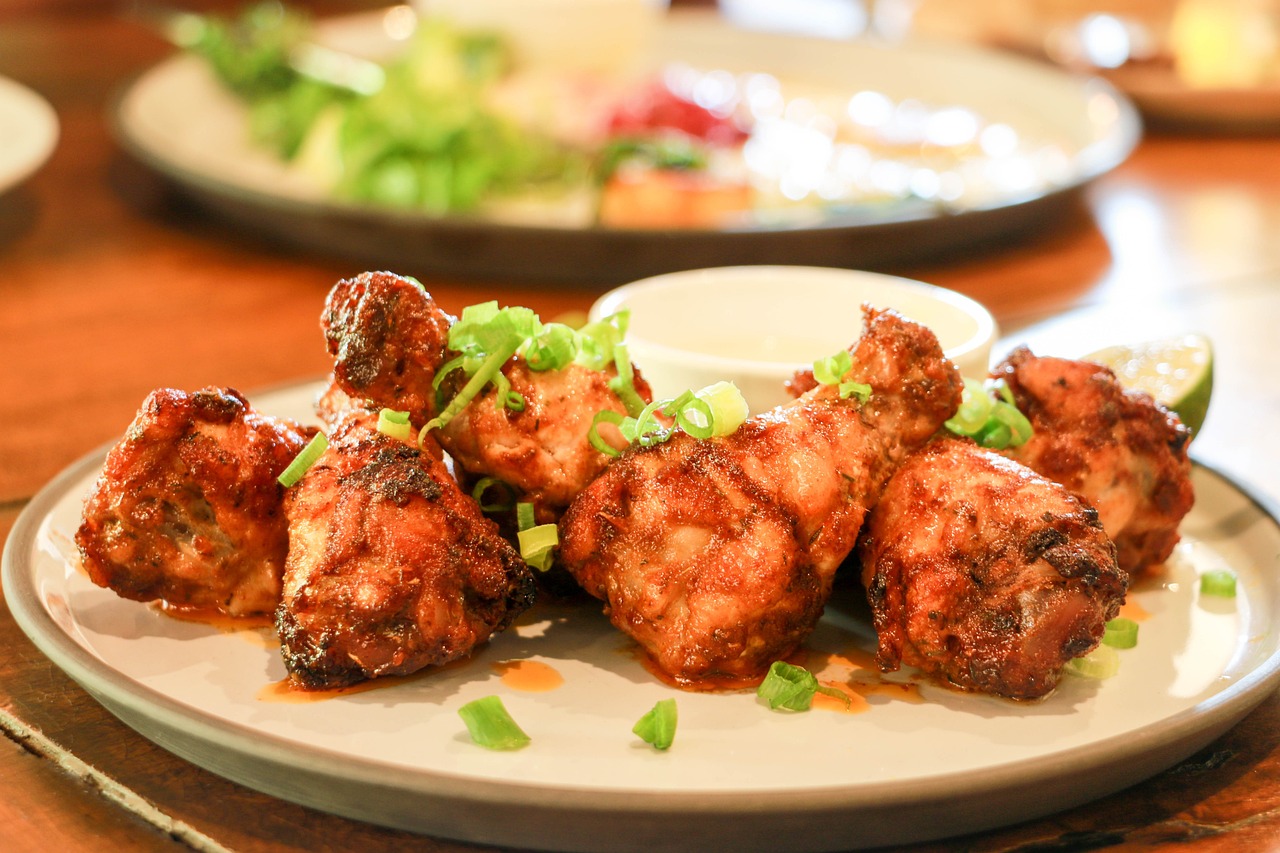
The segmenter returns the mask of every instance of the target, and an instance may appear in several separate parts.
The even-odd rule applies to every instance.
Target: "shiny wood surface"
[[[291,251],[198,215],[117,151],[109,132],[107,109],[119,86],[171,51],[163,42],[101,2],[10,2],[0,6],[0,71],[50,99],[61,118],[61,144],[42,171],[0,200],[0,536],[6,536],[26,502],[58,471],[118,435],[153,386],[231,385],[249,392],[324,373],[327,365],[316,322],[324,295],[336,279],[361,271],[344,258]],[[990,306],[1011,342],[1082,352],[1104,343],[1195,328],[1213,335],[1219,362],[1214,405],[1194,454],[1280,502],[1280,457],[1271,438],[1280,406],[1280,138],[1152,135],[1126,164],[1016,242],[977,246],[952,257],[887,270],[961,290]],[[3,849],[465,850],[475,848],[374,827],[305,809],[235,785],[179,760],[120,724],[32,647],[5,611],[0,617],[0,728],[0,844]],[[1186,762],[1126,792],[1046,819],[917,850],[1101,849],[1259,850],[1280,847],[1280,698],[1273,695],[1234,730]],[[530,306],[545,316],[587,308],[598,293],[590,288],[423,279],[449,311],[488,298]],[[316,4],[321,11],[353,10],[376,4],[356,1]]]

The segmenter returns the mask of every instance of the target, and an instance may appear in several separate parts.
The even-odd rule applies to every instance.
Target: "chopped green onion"
[[[677,707],[674,698],[660,700],[635,724],[632,731],[644,741],[659,750],[666,750],[673,744],[677,722]]]
[[[643,409],[646,404],[634,387],[634,373],[627,346],[623,343],[616,343],[613,348],[613,360],[618,374],[608,382],[608,386],[619,398],[623,403],[629,415],[635,416]]]
[[[517,750],[529,744],[531,739],[514,721],[497,695],[490,695],[470,702],[460,707],[457,712],[464,722],[473,741],[480,746],[494,750]]]
[[[808,711],[816,692],[842,699],[847,706],[850,702],[849,696],[839,690],[821,685],[813,674],[806,669],[779,660],[772,664],[765,678],[757,688],[757,696],[765,700],[772,710],[782,709],[796,711]]]
[[[842,399],[855,398],[861,403],[865,403],[870,397],[872,389],[869,384],[850,381],[839,383],[839,394]]]
[[[816,381],[824,385],[836,385],[840,383],[846,373],[851,369],[853,362],[851,354],[846,350],[841,350],[833,355],[813,362],[813,373]]]
[[[397,411],[387,408],[382,408],[379,413],[377,427],[378,431],[391,437],[403,441],[407,441],[411,433],[411,428],[409,420],[409,413]]]
[[[696,392],[695,396],[706,403],[710,409],[710,417],[713,437],[731,434],[746,421],[750,414],[748,405],[740,390],[733,382],[719,381]]]
[[[972,438],[981,446],[993,449],[1022,446],[1031,436],[1033,431],[1030,422],[1014,405],[1012,392],[1002,383],[993,385],[989,390],[987,385],[976,380],[965,379],[961,405],[953,416],[944,424],[952,433]],[[999,398],[993,398],[990,391],[995,391]]]
[[[529,341],[523,353],[530,370],[543,371],[562,368],[574,360],[579,348],[578,335],[570,326],[559,323],[549,323],[544,325],[540,333]]]
[[[1237,576],[1229,570],[1221,569],[1215,569],[1207,572],[1200,577],[1200,591],[1202,595],[1231,598],[1236,596],[1237,589]]]
[[[318,432],[277,478],[279,483],[286,488],[290,487],[297,483],[311,466],[324,453],[328,446],[328,440],[324,432]]]
[[[674,419],[677,426],[687,433],[698,439],[710,438],[714,433],[715,417],[710,405],[704,400],[695,396],[692,392],[687,392],[662,410],[664,414]]]
[[[1106,623],[1102,640],[1103,644],[1119,649],[1126,649],[1136,647],[1139,627],[1136,621],[1123,617],[1118,617]]]
[[[505,482],[495,477],[483,477],[474,484],[471,495],[483,512],[503,512],[511,509],[515,503],[515,493],[513,488]],[[501,497],[495,502],[486,502],[483,497],[490,489],[496,489],[501,493]]]
[[[530,566],[540,571],[546,571],[551,567],[554,556],[554,550],[558,544],[558,529],[556,524],[552,523],[537,525],[535,521],[534,505],[529,502],[521,502],[516,504],[517,526],[517,538],[522,559]]]
[[[1112,677],[1118,672],[1120,662],[1118,652],[1110,645],[1099,645],[1091,652],[1083,656],[1069,660],[1063,670],[1067,673],[1081,677],[1100,680]]]
[[[599,435],[598,426],[602,423],[610,423],[620,427],[625,420],[624,416],[611,410],[602,410],[594,416],[587,435],[589,443],[598,451],[607,455],[615,457],[621,455],[621,450],[612,446]]]

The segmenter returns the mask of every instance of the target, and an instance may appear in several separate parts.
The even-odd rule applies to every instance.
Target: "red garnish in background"
[[[678,95],[660,81],[654,81],[623,101],[609,119],[608,129],[611,136],[630,135],[640,137],[657,130],[675,130],[714,145],[731,146],[743,143],[749,134],[730,116],[722,116]]]

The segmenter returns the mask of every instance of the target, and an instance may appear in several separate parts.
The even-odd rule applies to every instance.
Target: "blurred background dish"
[[[699,204],[721,205],[722,195],[697,195],[693,204],[680,185],[680,174],[650,172],[613,206],[566,196],[562,204],[506,204],[470,215],[433,215],[422,210],[334,199],[305,169],[291,168],[249,143],[245,110],[193,55],[178,55],[143,74],[120,98],[113,118],[122,147],[201,206],[244,226],[292,244],[346,255],[412,273],[612,284],[678,269],[745,263],[790,263],[865,268],[977,246],[1035,228],[1077,190],[1124,161],[1138,141],[1141,127],[1129,102],[1101,80],[1080,79],[1027,59],[956,44],[817,39],[736,29],[708,10],[673,10],[657,27],[644,65],[682,79],[694,98],[735,99],[756,109],[761,132],[753,135],[734,169],[748,168],[754,205],[721,222]],[[328,21],[321,32],[344,50],[390,48],[392,13]],[[619,208],[630,219],[592,219]],[[662,199],[648,214],[640,214],[655,191]]]
[[[59,132],[59,123],[55,111],[42,97],[30,89],[10,79],[0,77],[0,193],[6,192],[19,184],[43,165],[55,148]]]
[[[861,271],[801,266],[740,266],[674,272],[634,282],[605,293],[591,308],[592,320],[626,309],[631,312],[627,338],[629,353],[653,388],[655,398],[675,397],[687,389],[695,391],[721,380],[735,382],[754,414],[790,400],[783,384],[798,370],[809,369],[814,361],[848,348],[862,333],[862,305],[893,309],[935,331],[946,354],[967,377],[985,378],[998,328],[990,313],[976,301],[953,291],[904,278]]]
[[[975,17],[960,0],[922,0],[916,5],[913,26],[920,32],[970,39],[1042,57],[1075,72],[1101,75],[1130,97],[1152,124],[1163,128],[1239,132],[1280,131],[1280,2],[1272,0],[992,0],[993,13]]]

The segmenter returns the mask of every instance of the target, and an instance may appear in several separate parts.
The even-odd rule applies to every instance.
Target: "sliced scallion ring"
[[[658,701],[634,726],[632,731],[644,741],[659,750],[667,750],[673,744],[678,718],[677,707],[674,699],[669,698]]]
[[[1120,662],[1119,655],[1115,648],[1108,645],[1100,645],[1086,655],[1069,660],[1064,668],[1064,672],[1081,677],[1100,680],[1112,677],[1118,672]]]
[[[1126,649],[1136,647],[1139,627],[1137,621],[1124,617],[1117,617],[1107,622],[1104,628],[1102,643],[1117,649]]]
[[[322,456],[328,446],[327,436],[322,432],[317,432],[310,441],[280,474],[277,479],[280,484],[287,488],[296,484],[310,467]]]
[[[1230,598],[1235,597],[1237,590],[1237,576],[1229,570],[1221,569],[1215,569],[1205,572],[1200,579],[1200,591],[1202,595]]]
[[[772,710],[806,711],[810,708],[815,694],[820,692],[833,697],[842,699],[847,707],[851,701],[848,695],[837,689],[821,685],[813,674],[806,669],[779,660],[772,664],[765,678],[757,688],[757,696],[765,701]]]
[[[490,695],[468,702],[459,708],[458,713],[466,726],[472,740],[478,745],[493,750],[509,751],[520,749],[529,744],[532,740],[518,725],[511,716],[498,696]]]
[[[377,427],[378,431],[391,437],[403,441],[407,441],[412,431],[409,419],[409,413],[394,410],[387,408],[382,408],[379,412]]]

